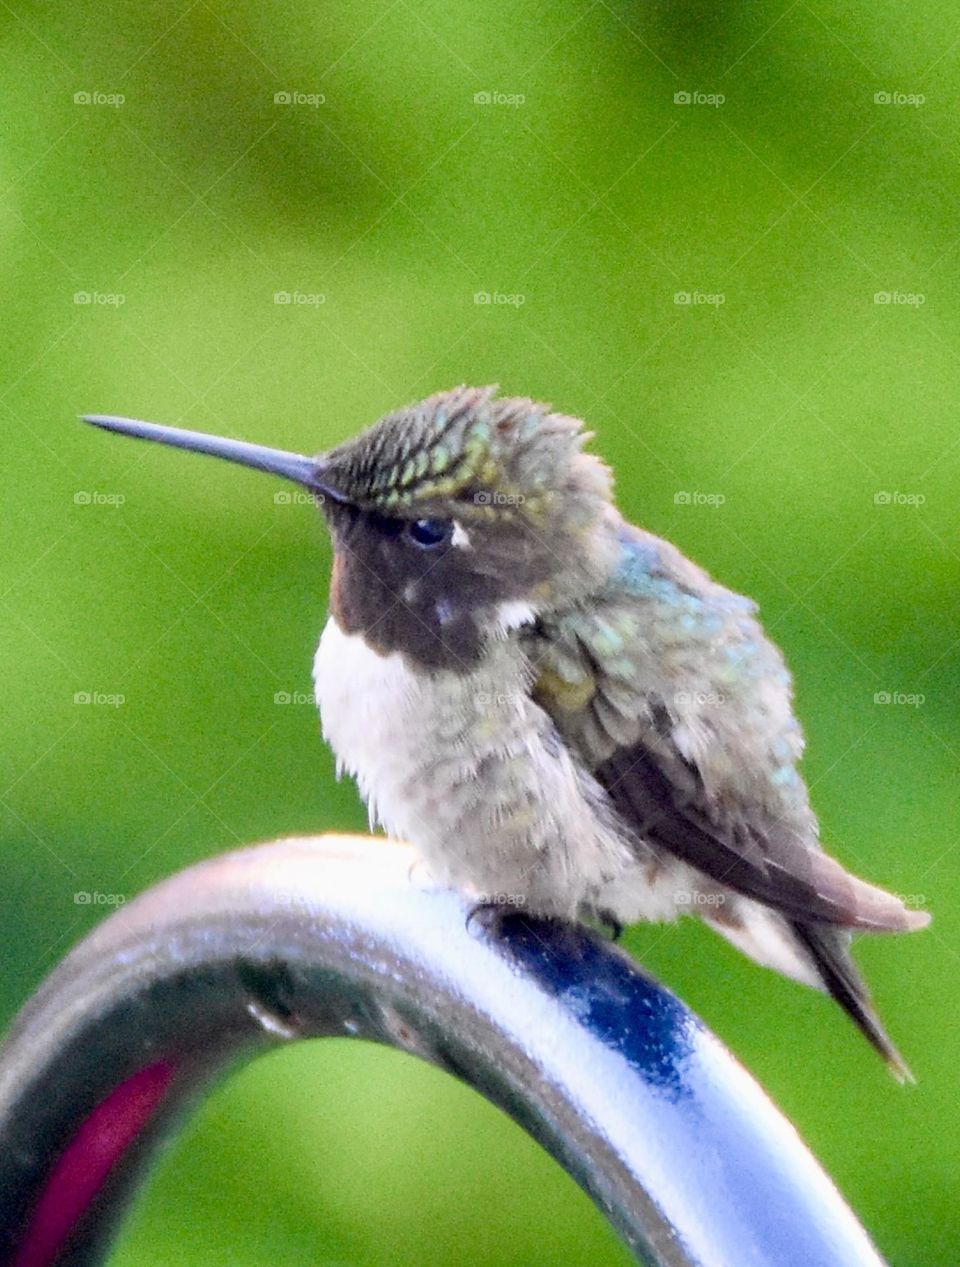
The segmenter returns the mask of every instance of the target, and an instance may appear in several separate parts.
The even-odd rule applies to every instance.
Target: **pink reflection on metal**
[[[48,1180],[36,1204],[11,1267],[49,1267],[54,1264],[74,1229],[130,1146],[147,1124],[169,1085],[175,1071],[173,1064],[161,1061],[139,1071],[117,1087],[91,1111],[52,1167]]]

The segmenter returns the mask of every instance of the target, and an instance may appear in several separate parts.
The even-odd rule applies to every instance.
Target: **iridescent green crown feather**
[[[576,460],[590,465],[596,492],[596,470],[606,471],[596,460],[579,454],[587,435],[578,419],[551,412],[549,406],[521,397],[496,397],[496,386],[477,388],[463,386],[433,396],[386,416],[362,434],[325,455],[322,478],[353,504],[389,515],[418,514],[424,507],[453,502],[471,508],[477,516],[511,515],[521,505],[528,514],[536,514],[546,496],[564,486]]]

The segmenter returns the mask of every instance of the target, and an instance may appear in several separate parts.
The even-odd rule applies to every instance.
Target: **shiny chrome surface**
[[[505,1110],[549,1150],[586,1190],[643,1263],[682,1267],[882,1267],[868,1237],[792,1128],[748,1075],[687,1008],[618,949],[581,928],[471,910],[463,897],[425,885],[408,846],[357,836],[285,840],[218,857],[171,877],[116,912],[75,948],[22,1010],[0,1050],[0,1261],[21,1267],[102,1262],[125,1197],[140,1178],[154,1144],[203,1088],[237,1060],[295,1039],[346,1034],[390,1044],[450,1071]],[[100,1180],[83,1171],[85,1133],[113,1114],[129,1136]],[[68,1236],[62,1212],[74,1203]]]

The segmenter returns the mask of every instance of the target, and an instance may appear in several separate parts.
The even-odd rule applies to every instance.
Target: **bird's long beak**
[[[210,455],[273,474],[300,484],[316,493],[338,498],[336,491],[323,482],[323,458],[313,458],[286,451],[237,440],[169,426],[109,415],[82,415],[81,420],[102,429],[153,441],[194,452]]]

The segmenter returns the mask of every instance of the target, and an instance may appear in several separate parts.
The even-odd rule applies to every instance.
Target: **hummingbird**
[[[531,399],[498,395],[497,388],[459,386],[389,414],[355,437],[316,458],[162,425],[103,415],[84,416],[97,427],[229,460],[294,481],[314,495],[334,543],[329,612],[312,667],[323,732],[342,772],[353,775],[375,823],[416,846],[433,880],[488,904],[613,927],[694,914],[757,962],[826,992],[843,1008],[901,1081],[912,1077],[876,1012],[849,948],[854,933],[919,930],[930,916],[849,872],[824,851],[799,763],[805,741],[792,707],[792,680],[781,653],[764,634],[754,602],[720,585],[671,543],[625,521],[614,503],[611,471],[584,447],[592,437],[581,421]]]

